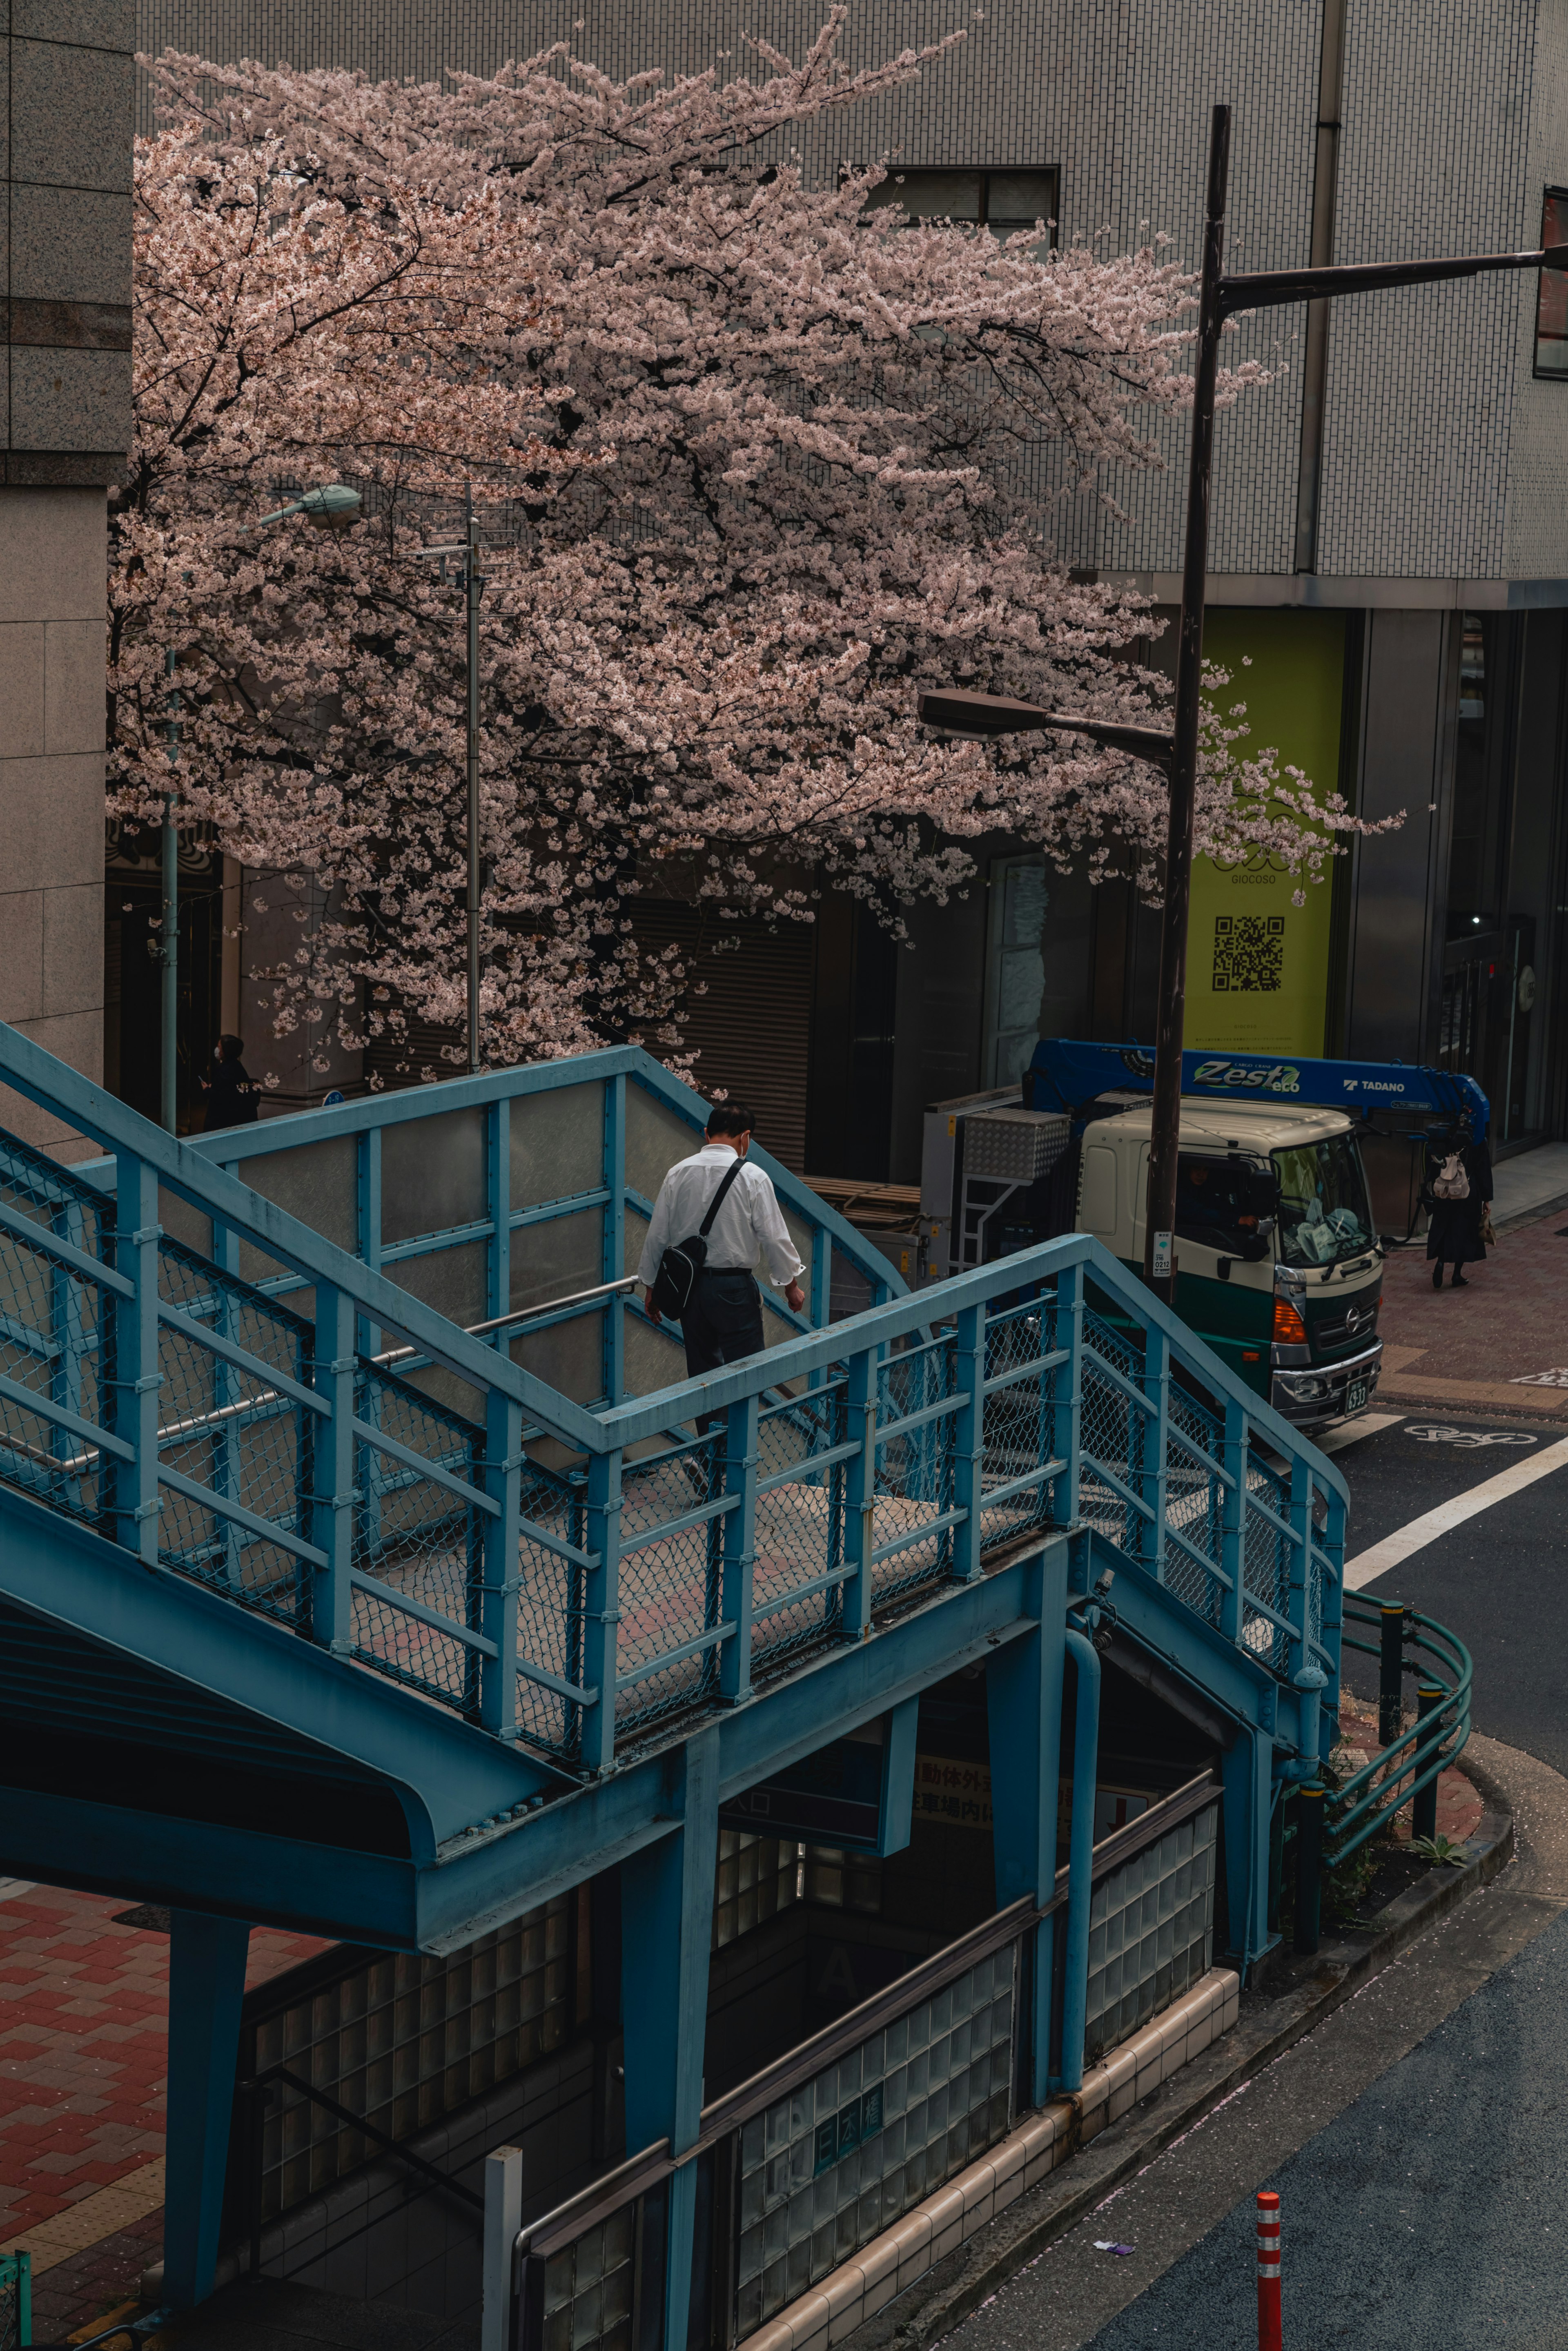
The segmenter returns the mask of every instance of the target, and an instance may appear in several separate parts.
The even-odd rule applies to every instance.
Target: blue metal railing
[[[1333,1868],[1392,1823],[1396,1814],[1456,1761],[1469,1736],[1473,1664],[1466,1646],[1443,1625],[1417,1612],[1406,1611],[1404,1646],[1429,1660],[1422,1677],[1443,1695],[1357,1772],[1332,1792],[1324,1828],[1324,1859]],[[1353,1597],[1346,1600],[1343,1646],[1377,1657],[1382,1642],[1357,1640],[1350,1627],[1381,1628],[1381,1608]]]
[[[707,1707],[737,1704],[824,1640],[849,1639],[939,1585],[972,1581],[1045,1528],[1085,1528],[1170,1601],[1195,1637],[1280,1683],[1337,1689],[1345,1489],[1338,1473],[1089,1238],[1074,1235],[785,1341],[764,1356],[591,1410],[564,1395],[9,1031],[0,1028],[0,1071],[110,1150],[110,1185],[0,1137],[0,1477],[93,1523],[129,1550],[420,1692],[488,1731],[591,1772]],[[161,1229],[160,1196],[209,1220],[210,1257]],[[394,1373],[364,1346],[367,1332],[413,1350]],[[442,1117],[436,1089],[412,1099]]]

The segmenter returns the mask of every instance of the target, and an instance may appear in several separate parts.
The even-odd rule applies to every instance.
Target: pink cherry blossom
[[[1157,464],[1151,420],[1188,402],[1194,281],[1155,245],[1114,259],[867,207],[883,167],[816,186],[779,142],[790,125],[858,108],[920,73],[946,42],[854,75],[839,64],[839,7],[800,65],[755,42],[756,78],[611,80],[563,43],[495,76],[421,87],[165,56],[154,68],[162,130],[137,148],[135,447],[116,512],[111,596],[112,812],[155,824],[173,783],[180,816],[244,863],[326,890],[328,915],[266,978],[277,1029],[308,1029],[312,1052],[464,1017],[466,852],[463,595],[418,549],[447,540],[466,484],[490,538],[481,639],[486,1059],[560,1055],[616,1036],[672,1049],[688,977],[678,954],[640,949],[629,910],[648,893],[800,922],[828,886],[896,909],[965,886],[974,839],[1000,831],[1158,895],[1166,794],[1156,769],[1072,737],[944,744],[915,721],[917,690],[954,684],[1103,717],[1157,719],[1168,688],[1134,656],[1151,622],[1136,595],[1070,579],[1051,536],[1064,500],[1112,496],[1117,476]],[[1246,750],[1243,717],[1207,721],[1197,841],[1221,859],[1266,852],[1313,883],[1356,820],[1270,750]],[[357,486],[362,517],[340,530],[259,519],[312,484]],[[1250,361],[1222,376],[1221,399],[1263,395],[1267,371]]]

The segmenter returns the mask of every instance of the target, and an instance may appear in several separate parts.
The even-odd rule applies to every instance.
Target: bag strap
[[[737,1153],[716,1191],[698,1231],[697,1238],[706,1239],[720,1207],[728,1191],[738,1176],[743,1163]]]

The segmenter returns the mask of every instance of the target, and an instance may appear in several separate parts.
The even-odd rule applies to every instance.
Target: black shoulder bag
[[[682,1242],[665,1246],[652,1290],[652,1303],[662,1316],[678,1321],[688,1307],[697,1280],[706,1263],[708,1236],[720,1207],[744,1164],[737,1155],[716,1190],[697,1234]]]

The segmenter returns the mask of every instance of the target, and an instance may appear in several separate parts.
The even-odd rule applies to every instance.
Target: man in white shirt
[[[757,1269],[760,1268],[797,1313],[806,1302],[799,1277],[804,1270],[780,1210],[771,1180],[761,1168],[744,1164],[720,1204],[707,1238],[707,1259],[681,1322],[688,1371],[693,1377],[762,1350],[765,1344]],[[639,1269],[648,1312],[655,1323],[662,1320],[651,1290],[665,1247],[695,1237],[719,1185],[737,1159],[747,1162],[755,1118],[747,1106],[731,1100],[713,1108],[703,1149],[671,1167],[660,1187]],[[697,1423],[705,1432],[714,1415]]]

